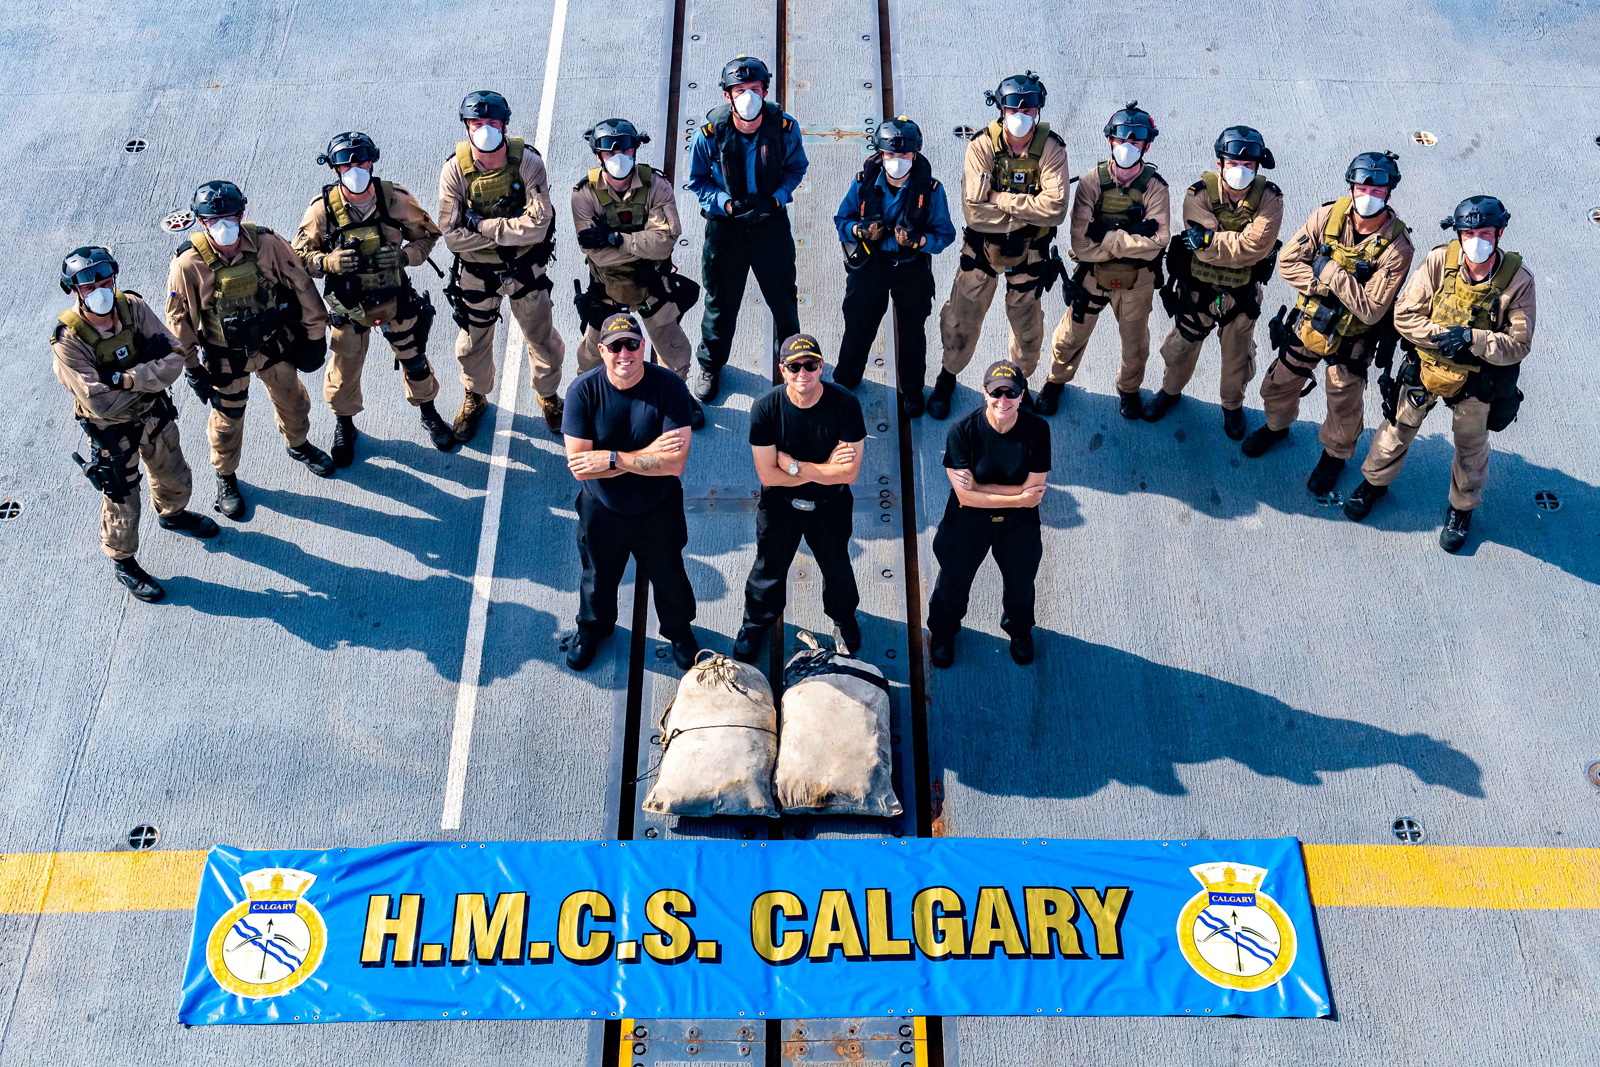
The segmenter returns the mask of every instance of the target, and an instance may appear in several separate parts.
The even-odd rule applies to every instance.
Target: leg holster
[[[997,277],[997,272],[989,262],[984,246],[989,236],[973,230],[969,227],[963,229],[963,241],[958,268],[963,271],[979,271],[991,277]]]
[[[468,331],[490,327],[501,318],[498,306],[488,309],[473,307],[473,298],[486,299],[497,296],[500,283],[500,271],[492,265],[479,265],[465,262],[458,256],[453,259],[448,280],[443,292],[452,312],[452,317],[460,329]],[[464,272],[490,287],[490,291],[485,293],[470,293],[461,287],[460,280]]]
[[[395,352],[395,369],[403,368],[408,379],[415,381],[425,380],[431,374],[426,355],[428,340],[436,313],[429,293],[419,294],[408,285],[397,299],[396,319],[400,321],[413,320],[410,328],[403,330],[388,329],[384,334]],[[409,356],[401,357],[398,353],[399,349],[412,347],[416,350]]]

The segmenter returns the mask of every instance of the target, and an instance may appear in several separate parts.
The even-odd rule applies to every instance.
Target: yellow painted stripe
[[[1342,845],[1303,845],[1303,850],[1313,904],[1325,906],[1479,908],[1506,910],[1600,909],[1600,849],[1427,846]]]
[[[629,1017],[620,1021],[621,1035],[618,1051],[618,1067],[629,1067],[634,1060],[632,1049],[633,1044],[632,1033],[635,1027],[635,1021]]]
[[[1513,910],[1600,909],[1600,849],[1586,849],[1305,844],[1303,848],[1312,901],[1318,907],[1426,907]],[[0,913],[16,914],[191,910],[206,854],[205,850],[97,853],[0,854]]]

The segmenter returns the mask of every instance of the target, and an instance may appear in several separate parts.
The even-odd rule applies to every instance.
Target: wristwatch
[[[614,450],[609,452],[609,470],[614,471],[617,469],[618,456],[618,452]]]
[[[123,389],[123,383],[125,376],[122,371],[114,371],[110,377],[110,383],[113,388]]]
[[[791,457],[789,464],[787,468],[787,473],[791,476],[798,476],[800,472],[800,467],[799,462]]]

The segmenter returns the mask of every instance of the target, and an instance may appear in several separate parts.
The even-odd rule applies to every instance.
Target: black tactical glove
[[[614,232],[602,222],[579,231],[576,237],[581,248],[591,250],[596,250],[606,247],[610,244],[609,238]]]
[[[1468,327],[1459,326],[1449,328],[1439,334],[1433,335],[1430,339],[1442,355],[1451,360],[1458,360],[1471,354],[1473,330]]]
[[[1130,232],[1136,234],[1146,237],[1155,237],[1159,231],[1159,220],[1147,218],[1130,229]]]
[[[724,210],[730,217],[743,218],[754,213],[756,206],[754,199],[742,198],[732,198],[727,203]]]
[[[291,361],[300,373],[312,373],[321,368],[325,362],[328,347],[325,335],[320,334],[314,337],[307,338],[303,343],[290,347]]]
[[[1374,263],[1364,260],[1357,263],[1353,272],[1354,276],[1359,284],[1365,285],[1371,278],[1374,273],[1376,268]]]
[[[1209,247],[1214,241],[1216,233],[1191,222],[1182,235],[1185,246],[1192,251],[1202,250]]]
[[[185,377],[190,387],[202,404],[210,404],[215,394],[212,378],[205,366],[202,364],[185,370]]]
[[[1319,278],[1326,265],[1332,261],[1330,245],[1322,244],[1312,262],[1313,274],[1315,278]]]
[[[464,227],[476,233],[481,233],[481,226],[485,219],[483,215],[478,214],[469,209],[464,212],[463,221]]]
[[[388,270],[398,267],[402,268],[410,265],[408,257],[402,245],[397,244],[383,246],[374,254],[373,261],[375,266],[380,270]]]
[[[1097,243],[1103,241],[1113,227],[1111,221],[1105,218],[1094,218],[1088,224],[1084,233],[1087,239]]]

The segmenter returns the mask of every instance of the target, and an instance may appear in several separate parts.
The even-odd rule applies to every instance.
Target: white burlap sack
[[[799,651],[785,667],[781,733],[774,789],[779,805],[785,812],[890,817],[904,811],[893,789],[889,699],[881,671],[867,662],[817,648],[811,634],[801,633],[800,638],[812,648]]]
[[[691,816],[732,815],[778,816],[771,794],[771,778],[777,743],[777,716],[771,689],[760,671],[726,656],[702,651],[695,665],[687,672],[658,724],[662,737],[662,751],[655,780],[642,806],[647,812]]]

